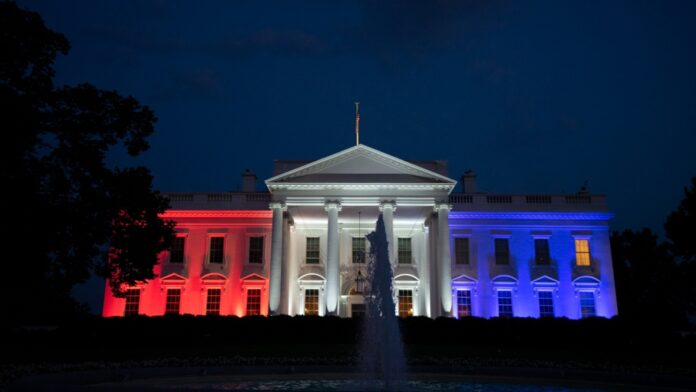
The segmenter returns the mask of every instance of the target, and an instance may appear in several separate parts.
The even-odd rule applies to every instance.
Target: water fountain
[[[376,230],[367,236],[370,243],[370,253],[368,271],[368,285],[365,298],[366,308],[361,351],[363,371],[370,386],[388,390],[393,389],[401,389],[405,381],[405,357],[397,318],[395,314],[396,308],[393,295],[393,274],[388,251],[389,244],[382,215],[377,219]]]

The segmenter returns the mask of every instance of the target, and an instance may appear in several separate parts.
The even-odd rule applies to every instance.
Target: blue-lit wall
[[[492,213],[460,212],[452,211],[450,215],[450,228],[454,306],[453,313],[457,317],[456,289],[472,289],[472,310],[475,317],[498,317],[497,290],[508,290],[512,292],[514,317],[539,317],[539,304],[537,292],[543,290],[553,292],[554,316],[576,319],[581,317],[578,291],[594,292],[596,316],[611,317],[617,314],[608,225],[611,214],[590,213]],[[469,238],[470,263],[466,265],[456,264],[454,252],[454,240],[457,236]],[[590,247],[591,266],[587,267],[576,266],[575,239],[588,239]],[[534,242],[535,238],[548,240],[551,261],[549,266],[536,265]],[[510,265],[496,265],[494,242],[495,238],[506,238],[509,242]]]

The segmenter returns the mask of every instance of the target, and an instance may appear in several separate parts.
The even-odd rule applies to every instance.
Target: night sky
[[[262,180],[271,176],[273,159],[317,159],[354,145],[354,101],[361,101],[361,142],[406,160],[441,159],[449,161],[449,176],[458,180],[466,169],[477,172],[480,191],[508,193],[572,193],[588,179],[590,192],[607,194],[610,209],[616,214],[612,229],[649,227],[661,233],[665,216],[677,206],[685,186],[696,173],[696,22],[696,2],[633,1],[597,2],[402,1],[398,2],[374,1],[209,1],[20,1],[20,6],[40,12],[49,27],[65,34],[73,46],[69,55],[60,57],[56,65],[58,84],[90,83],[134,97],[153,108],[159,120],[148,152],[134,161],[117,152],[109,160],[116,165],[144,164],[154,172],[156,187],[163,191],[224,191],[240,189],[243,169],[250,168]]]

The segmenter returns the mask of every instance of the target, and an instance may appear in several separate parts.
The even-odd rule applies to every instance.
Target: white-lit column
[[[341,209],[341,204],[337,201],[333,201],[325,203],[325,208],[328,218],[327,242],[326,287],[326,294],[325,292],[327,315],[338,315],[338,306],[340,279],[339,274],[339,247],[338,224],[338,213]]]
[[[438,216],[437,250],[438,262],[438,271],[440,298],[441,307],[440,311],[442,316],[447,317],[451,317],[452,313],[452,297],[451,274],[450,248],[449,243],[449,231],[448,216],[451,206],[445,203],[441,203],[434,206]]]
[[[394,258],[395,250],[396,245],[394,240],[393,219],[395,209],[396,211],[396,206],[395,202],[391,201],[385,201],[380,204],[380,211],[382,214],[385,227],[386,234],[388,242],[388,247],[389,259],[392,264],[396,263]]]
[[[285,206],[280,202],[272,202],[269,206],[273,213],[272,220],[271,255],[270,277],[269,300],[269,315],[279,314],[281,294],[283,242],[283,213]]]

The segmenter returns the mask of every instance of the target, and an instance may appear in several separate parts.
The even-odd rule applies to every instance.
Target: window
[[[494,243],[495,245],[495,257],[496,265],[509,265],[510,260],[509,259],[509,243],[508,239],[504,238],[496,238]]]
[[[247,289],[247,295],[246,316],[258,315],[262,314],[261,313],[261,289]]]
[[[497,294],[498,298],[498,317],[513,317],[512,296],[512,292],[508,290],[498,290]]]
[[[210,263],[221,264],[223,263],[224,243],[224,237],[210,237],[210,248],[209,261]]]
[[[351,304],[351,317],[356,318],[361,318],[365,316],[366,307],[365,304]]]
[[[550,256],[548,239],[534,239],[535,253],[535,261],[536,265],[550,265]]]
[[[139,314],[140,290],[141,289],[133,288],[127,290],[125,300],[126,300],[124,316],[133,316]]]
[[[180,313],[180,309],[181,289],[177,288],[169,288],[166,293],[166,297],[165,314],[170,315],[175,314],[173,315],[177,315]]]
[[[575,239],[576,259],[576,266],[590,266],[590,257],[589,244],[589,240],[585,239]]]
[[[411,238],[398,238],[398,264],[411,264],[412,260],[411,242]]]
[[[553,298],[553,291],[540,291],[537,293],[539,304],[539,313],[540,317],[554,317],[555,315],[554,311]]]
[[[170,263],[184,263],[184,253],[185,237],[175,237],[172,246],[170,253]]]
[[[455,237],[454,241],[455,249],[455,260],[456,264],[464,265],[468,265],[470,263],[469,256],[469,238]]]
[[[263,255],[264,237],[261,236],[257,237],[249,237],[249,263],[259,264],[263,263]]]
[[[471,305],[471,294],[470,290],[457,290],[457,310],[459,318],[468,316],[472,316]]]
[[[320,248],[319,243],[320,245],[319,237],[306,237],[306,264],[318,264],[320,261]]]
[[[317,316],[319,313],[319,289],[305,289],[305,304],[304,315],[309,316]]]
[[[221,293],[221,289],[217,288],[209,288],[207,291],[206,315],[219,315],[220,313]]]
[[[413,305],[412,290],[398,290],[398,301],[399,317],[408,317],[413,315]]]
[[[592,317],[596,316],[595,299],[594,292],[588,291],[580,291],[579,294],[580,305],[581,315],[582,318]]]
[[[364,264],[366,257],[366,237],[352,237],[352,262],[355,264]]]

